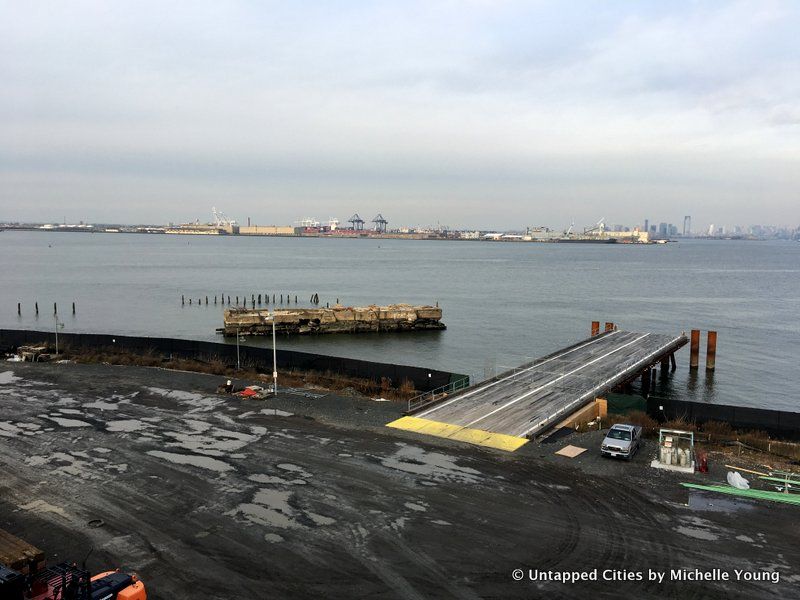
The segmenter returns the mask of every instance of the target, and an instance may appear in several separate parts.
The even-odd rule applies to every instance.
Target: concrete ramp
[[[685,335],[676,336],[615,330],[595,336],[437,401],[415,412],[414,417],[405,417],[387,425],[396,428],[511,451],[518,449],[529,439],[543,432],[560,420],[658,363],[669,359],[674,352],[688,342]]]

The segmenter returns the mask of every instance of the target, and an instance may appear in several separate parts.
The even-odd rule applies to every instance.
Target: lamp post
[[[60,322],[57,314],[54,314],[54,319],[55,323],[54,327],[55,335],[55,353],[57,356],[59,352],[58,345],[58,329],[64,327],[64,323]]]
[[[275,317],[275,313],[273,309],[272,316],[272,330],[273,352],[273,393],[277,398],[277,375],[276,346],[276,336]]]
[[[236,333],[236,337],[237,359],[237,370],[240,370],[240,339],[243,341],[244,340],[243,336],[241,339],[240,336],[239,329],[239,327],[237,323]]]

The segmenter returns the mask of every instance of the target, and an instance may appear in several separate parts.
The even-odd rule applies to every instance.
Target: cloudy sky
[[[630,2],[626,1],[520,2],[497,0],[365,2],[174,1],[0,1],[0,220],[123,222],[167,222],[209,218],[212,204],[240,221],[287,224],[303,216],[345,219],[357,211],[369,221],[379,211],[394,225],[448,224],[455,227],[518,228],[539,223],[559,227],[598,221],[636,225],[644,220],[680,222],[689,213],[696,224],[772,223],[798,226],[800,217],[800,2]]]

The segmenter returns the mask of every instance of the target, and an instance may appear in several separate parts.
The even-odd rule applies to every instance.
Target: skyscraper
[[[683,229],[683,236],[690,236],[691,234],[691,216],[685,216],[684,218]]]

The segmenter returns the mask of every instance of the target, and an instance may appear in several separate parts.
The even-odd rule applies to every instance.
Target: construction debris
[[[568,445],[554,453],[557,455],[564,456],[570,458],[574,458],[586,451],[586,448],[583,448],[571,445]]]

